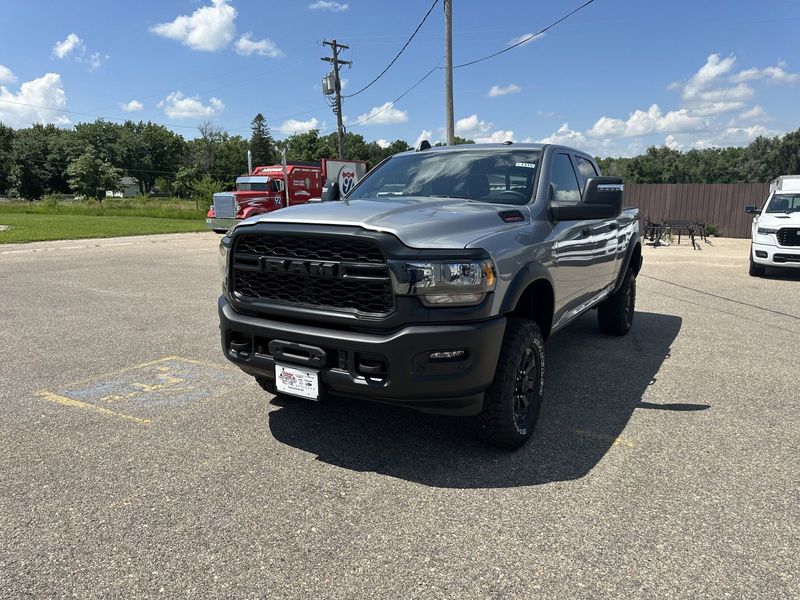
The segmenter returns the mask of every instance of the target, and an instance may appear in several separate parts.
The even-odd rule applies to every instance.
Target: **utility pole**
[[[338,159],[344,160],[344,152],[343,148],[344,140],[344,129],[342,117],[341,88],[339,70],[339,65],[352,65],[351,61],[345,61],[338,58],[340,49],[350,49],[347,45],[337,43],[336,38],[331,41],[324,40],[323,45],[330,46],[332,50],[332,57],[323,57],[320,59],[333,64],[335,100],[334,111],[337,118],[338,144]]]
[[[446,114],[446,133],[448,145],[454,145],[455,141],[454,122],[453,93],[452,36],[452,4],[453,0],[444,0],[445,26],[445,92]]]

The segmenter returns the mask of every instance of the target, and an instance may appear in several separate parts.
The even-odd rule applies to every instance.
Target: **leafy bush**
[[[718,236],[718,228],[716,225],[710,224],[706,224],[704,228],[705,237]]]

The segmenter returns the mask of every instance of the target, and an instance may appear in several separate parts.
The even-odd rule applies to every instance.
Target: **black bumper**
[[[282,347],[290,350],[281,354],[280,363],[319,370],[322,392],[406,406],[427,412],[464,415],[477,414],[482,409],[484,392],[492,382],[505,329],[506,318],[500,317],[474,323],[409,325],[388,333],[366,333],[279,321],[237,313],[225,298],[221,297],[218,305],[223,353],[226,357],[247,373],[274,381],[275,353],[281,352]],[[429,358],[431,351],[466,350],[466,357],[434,361]],[[291,346],[300,350],[292,353]]]

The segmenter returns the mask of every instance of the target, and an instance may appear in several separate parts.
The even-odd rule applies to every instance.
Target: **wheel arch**
[[[548,338],[552,328],[555,302],[554,289],[550,275],[544,267],[538,264],[530,264],[512,283],[502,306],[502,313],[507,314],[513,314],[530,319],[537,323],[544,339]]]

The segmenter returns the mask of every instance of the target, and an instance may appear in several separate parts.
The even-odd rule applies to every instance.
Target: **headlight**
[[[479,304],[484,298],[486,294],[494,290],[496,282],[496,274],[493,262],[487,258],[480,260],[440,260],[390,261],[394,288],[396,295],[417,295],[426,306],[469,306]]]
[[[230,237],[224,236],[219,245],[218,260],[218,267],[223,279],[223,291],[227,288],[227,284],[229,264],[230,244]]]
[[[766,235],[778,233],[776,228],[772,228],[758,227],[757,232],[762,235]]]

